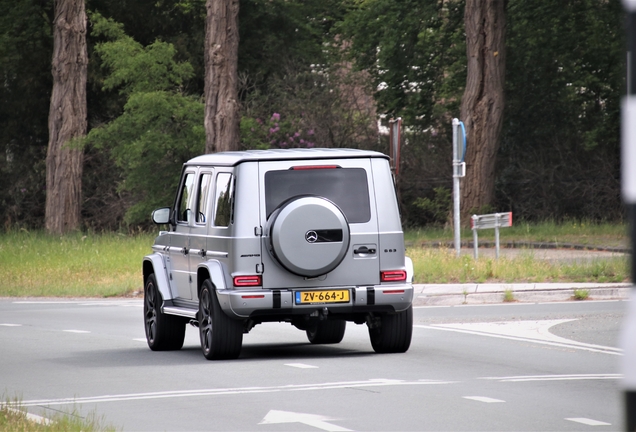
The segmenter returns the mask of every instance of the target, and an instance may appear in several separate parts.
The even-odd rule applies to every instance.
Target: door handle
[[[359,248],[354,250],[354,254],[375,254],[376,250],[377,249],[371,248],[369,248],[365,246],[363,246]]]

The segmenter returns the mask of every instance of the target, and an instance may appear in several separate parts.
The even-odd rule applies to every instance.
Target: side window
[[[186,173],[179,196],[177,210],[177,222],[184,223],[189,223],[192,217],[192,211],[191,209],[194,180],[194,173]]]
[[[206,222],[206,213],[212,178],[212,173],[204,173],[200,175],[197,201],[196,210],[196,215],[195,222],[202,224]]]
[[[232,221],[233,188],[232,174],[228,173],[219,173],[216,180],[215,199],[215,210],[214,225],[218,227],[228,227]]]

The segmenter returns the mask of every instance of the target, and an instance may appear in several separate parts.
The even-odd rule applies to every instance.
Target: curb
[[[513,298],[512,302],[523,303],[566,301],[573,300],[576,290],[588,290],[588,300],[625,300],[629,298],[632,287],[632,283],[531,283],[509,284],[417,284],[413,285],[414,291],[413,306],[445,306],[473,304],[490,304],[505,303],[504,298],[507,294]]]

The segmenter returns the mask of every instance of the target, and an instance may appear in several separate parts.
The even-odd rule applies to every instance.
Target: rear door
[[[277,209],[290,201],[304,196],[323,197],[338,207],[345,216],[349,229],[348,249],[339,265],[324,275],[312,278],[295,275],[286,269],[282,259],[275,257],[273,253],[263,252],[263,259],[265,266],[263,281],[265,287],[332,286],[370,285],[379,283],[379,244],[377,214],[370,159],[335,159],[315,161],[288,161],[260,162],[261,185],[265,189],[261,195],[261,205],[266,211],[261,214],[261,225],[267,227]],[[264,239],[264,250],[272,251],[271,238],[266,231]],[[308,236],[306,241],[311,241],[312,227],[308,226],[301,233]],[[302,248],[297,249],[302,254]]]

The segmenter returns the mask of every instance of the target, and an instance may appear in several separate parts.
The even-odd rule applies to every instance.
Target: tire
[[[151,274],[147,277],[144,289],[144,312],[145,330],[147,342],[151,350],[158,351],[178,350],[182,348],[185,336],[186,323],[182,318],[165,314],[161,311],[162,299],[156,283],[155,274]]]
[[[412,306],[405,310],[394,314],[384,314],[380,316],[380,325],[376,327],[369,327],[369,334],[371,343],[373,348],[376,353],[401,353],[405,352],[409,349],[412,337],[413,315]]]
[[[234,359],[238,357],[241,351],[243,334],[243,325],[242,321],[233,319],[226,315],[222,310],[218,301],[214,287],[211,281],[207,278],[203,283],[199,299],[199,310],[198,315],[200,339],[202,352],[206,359],[210,360],[229,359]]]
[[[341,342],[344,336],[346,328],[346,320],[325,320],[321,321],[317,321],[306,329],[307,339],[313,344],[336,344]]]

